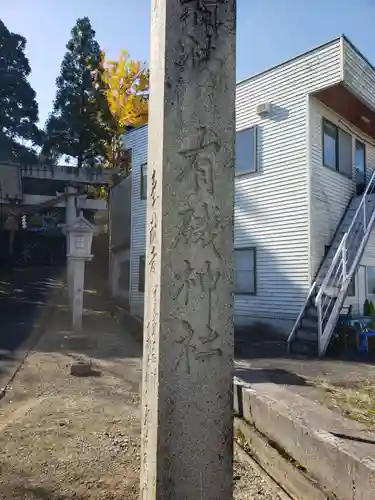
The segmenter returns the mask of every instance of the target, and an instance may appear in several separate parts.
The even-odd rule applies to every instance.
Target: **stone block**
[[[92,365],[91,361],[86,361],[82,360],[80,361],[75,362],[71,365],[70,374],[74,376],[79,376],[81,377],[86,376],[90,376],[92,373]]]
[[[362,425],[344,418],[324,407],[275,384],[262,383],[253,385],[252,389],[242,388],[242,395],[244,410],[256,430],[275,443],[306,468],[310,475],[317,480],[324,489],[335,494],[339,500],[365,500],[374,498],[375,484],[375,434],[369,431]]]
[[[80,350],[85,349],[89,347],[91,347],[91,343],[87,337],[88,336],[81,335],[77,335],[73,334],[71,335],[65,335],[64,338],[64,342],[65,346],[71,349],[76,350],[74,349]]]

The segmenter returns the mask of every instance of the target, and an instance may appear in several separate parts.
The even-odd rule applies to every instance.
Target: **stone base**
[[[64,338],[64,344],[68,347],[72,349],[84,349],[90,347],[90,344],[87,337],[83,335],[73,334],[69,335],[65,335]]]
[[[318,482],[320,489],[330,493],[325,498],[336,498],[341,500],[364,499],[374,498],[375,478],[375,467],[374,454],[375,434],[365,426],[341,416],[331,410],[290,391],[279,385],[267,382],[253,384],[234,384],[234,412],[248,424],[253,433],[247,435],[247,440],[256,447],[255,436],[262,436],[301,466]],[[323,496],[312,496],[306,493],[297,498],[311,499],[319,499]],[[273,457],[262,455],[275,468],[275,461]],[[246,433],[242,427],[242,434]]]
[[[80,377],[86,376],[90,376],[93,374],[92,365],[91,361],[82,361],[84,360],[73,363],[71,366],[70,373],[74,376],[82,376]]]

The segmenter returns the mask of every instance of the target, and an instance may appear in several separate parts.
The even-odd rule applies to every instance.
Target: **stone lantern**
[[[73,317],[72,322],[73,330],[78,331],[82,329],[83,300],[84,286],[85,261],[90,261],[93,257],[91,250],[93,236],[98,232],[98,229],[85,218],[82,213],[69,225],[63,225],[62,228],[68,239],[68,251],[67,255],[68,263],[68,273],[67,277],[69,297],[69,302]]]

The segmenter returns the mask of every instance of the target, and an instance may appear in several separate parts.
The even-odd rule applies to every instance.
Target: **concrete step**
[[[316,321],[317,321],[318,316],[318,312],[315,306],[310,306],[306,309],[305,314],[305,318],[308,319],[312,319]]]
[[[358,196],[356,196],[351,202],[349,206],[351,208],[356,208],[354,209],[358,208],[359,205],[361,201],[362,197]]]
[[[296,338],[302,341],[316,341],[317,339],[317,330],[313,330],[305,327],[306,326],[301,326],[299,330],[297,331]]]
[[[301,322],[301,329],[304,330],[314,333],[316,335],[318,331],[318,320],[317,316],[313,317],[304,317]]]
[[[293,354],[301,354],[303,355],[317,357],[318,355],[318,346],[317,341],[299,340],[301,339],[295,338],[292,342],[290,346],[290,352]]]

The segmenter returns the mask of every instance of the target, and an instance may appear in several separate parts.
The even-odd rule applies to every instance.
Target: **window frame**
[[[337,168],[338,172],[348,179],[353,181],[353,156],[355,149],[355,145],[353,140],[354,138],[352,134],[345,130],[337,126]],[[340,149],[340,134],[342,138],[345,135],[350,138],[350,142],[351,146],[350,151],[351,155],[350,160],[350,175],[340,167],[344,166],[340,163],[341,153],[342,149]]]
[[[369,290],[368,273],[369,268],[374,269],[375,271],[375,266],[367,265],[365,267],[365,272],[366,290],[366,296],[371,295],[371,296],[375,295],[375,293],[371,293]]]
[[[130,291],[130,278],[131,270],[130,257],[126,259],[125,259],[119,263],[119,268],[118,287],[122,290]],[[124,269],[128,270],[126,275],[127,279],[126,286],[122,286],[124,283],[123,273]]]
[[[145,291],[145,285],[146,273],[145,269],[146,265],[146,256],[143,254],[139,256],[138,262],[139,266],[138,273],[138,292],[140,293],[144,293]],[[141,281],[142,271],[143,273],[143,286],[141,286]],[[142,264],[143,261],[143,266]]]
[[[254,129],[253,146],[254,146],[253,153],[253,159],[254,169],[248,169],[241,171],[237,171],[237,165],[235,160],[235,176],[247,175],[255,173],[259,171],[258,158],[258,143],[259,125],[253,125],[241,130],[236,131],[236,145],[237,143],[237,135]],[[235,150],[236,154],[235,157],[237,160],[237,151]]]
[[[350,298],[354,298],[358,295],[356,295],[357,289],[356,278],[357,274],[355,273],[353,276],[351,281],[349,282],[347,292],[347,297]],[[353,288],[353,294],[349,294],[349,289],[352,284]],[[366,287],[367,285],[367,279],[366,281]]]
[[[354,181],[353,166],[355,160],[354,156],[355,152],[355,144],[357,140],[364,145],[366,154],[366,143],[359,139],[354,135],[343,128],[338,126],[327,118],[322,117],[322,162],[323,166],[331,170],[337,172],[341,175],[350,180]],[[340,133],[345,134],[351,138],[351,165],[350,176],[342,170],[340,170]],[[324,125],[326,124],[335,129],[335,163],[334,167],[330,166],[325,160],[325,130]],[[366,171],[366,164],[365,169]]]
[[[234,282],[235,288],[235,295],[244,296],[256,296],[257,294],[257,251],[256,247],[250,246],[247,247],[242,247],[236,248],[235,247],[234,252],[241,251],[252,251],[253,253],[253,277],[254,291],[252,292],[238,292],[236,289],[236,268],[234,269],[235,273],[235,278]]]
[[[359,145],[363,146],[364,166],[363,172],[364,176],[363,180],[366,185],[366,180],[367,160],[367,149],[366,144],[363,140],[358,138],[359,137],[354,137],[354,161],[356,173],[358,172],[357,167],[357,159],[356,155],[357,151],[357,145]]]
[[[329,120],[324,117],[322,119],[322,160],[323,166],[330,169],[331,170],[339,171],[339,163],[338,159],[339,151],[339,134],[337,125],[336,125]],[[335,163],[334,167],[325,162],[325,124],[327,124],[335,129]]]
[[[142,163],[140,169],[140,199],[143,200],[147,200],[147,163]],[[146,175],[144,175],[144,171],[146,168]],[[144,182],[144,178],[146,178],[146,182]]]

